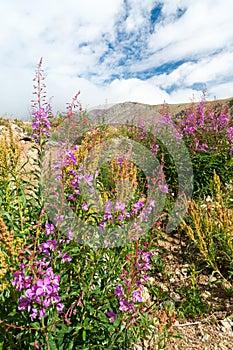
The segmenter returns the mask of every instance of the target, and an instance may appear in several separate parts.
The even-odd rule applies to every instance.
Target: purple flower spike
[[[34,132],[31,136],[34,138],[37,143],[38,143],[41,138],[46,138],[50,137],[50,131],[49,131],[51,127],[50,121],[49,119],[51,115],[51,107],[49,104],[44,108],[40,108],[32,114],[32,128]]]

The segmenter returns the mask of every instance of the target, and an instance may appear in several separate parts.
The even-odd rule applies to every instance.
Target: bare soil
[[[205,269],[194,276],[196,286],[201,294],[201,299],[209,305],[208,313],[195,317],[177,318],[173,328],[175,337],[170,338],[165,349],[170,350],[178,349],[176,350],[213,350],[217,349],[226,350],[233,350],[233,290],[228,290],[220,284],[217,276],[212,276],[210,271]],[[199,259],[198,252],[191,248],[187,239],[177,233],[170,236],[163,235],[164,240],[161,240],[160,245],[164,247],[166,252],[163,256],[162,260],[165,265],[167,274],[170,275],[169,281],[164,281],[161,276],[160,282],[163,286],[165,290],[167,289],[170,297],[173,302],[178,305],[185,296],[178,292],[182,286],[191,286],[190,269],[191,263]]]

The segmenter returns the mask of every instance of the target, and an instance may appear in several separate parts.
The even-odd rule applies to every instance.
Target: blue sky
[[[80,100],[84,108],[103,107],[120,102],[130,101],[152,104],[189,102],[194,97],[196,101],[200,100],[202,89],[207,88],[207,99],[233,97],[233,0],[165,0],[161,1],[145,0],[68,0],[64,1],[50,0],[41,0],[37,2],[29,0],[16,0],[1,1],[0,62],[1,94],[0,115],[12,116],[26,119],[30,117],[33,79],[35,70],[41,57],[43,57],[43,67],[46,78],[48,97],[53,96],[53,112],[65,110],[66,103],[80,90]]]

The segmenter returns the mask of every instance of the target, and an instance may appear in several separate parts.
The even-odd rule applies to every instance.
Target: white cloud
[[[184,103],[189,103],[193,101],[196,102],[201,100],[202,96],[203,96],[202,91],[198,91],[188,88],[182,89],[184,88],[180,88],[170,93],[169,98],[166,102],[169,103],[178,103],[181,101]]]
[[[205,84],[210,87],[218,85],[222,83],[222,80],[230,79],[233,80],[232,61],[233,63],[233,50],[228,52],[221,52],[218,54],[211,56],[207,58],[203,58],[196,62],[187,62],[181,65],[177,68],[173,70],[170,74],[163,74],[156,76],[151,79],[154,83],[164,88],[169,88],[174,85],[180,89],[183,85],[189,87],[196,83],[201,83]]]
[[[116,80],[110,84],[109,88],[111,94],[115,99],[115,100],[120,102],[124,100],[124,96],[127,96],[127,101],[138,102],[150,104],[158,104],[162,102],[168,98],[168,94],[164,91],[158,87],[154,85],[148,81],[142,81],[138,79],[130,79],[126,80]]]
[[[207,0],[196,0],[194,1],[186,1],[187,9],[183,16],[176,20],[172,19],[168,22],[166,16],[164,21],[158,23],[155,27],[155,32],[150,36],[148,44],[150,52],[153,52],[149,59],[138,63],[134,68],[143,70],[152,66],[165,63],[169,60],[194,59],[198,59],[203,56],[207,56],[212,53],[218,50],[225,49],[233,46],[233,23],[232,19],[233,3],[229,0],[220,1],[218,0],[213,1]],[[174,6],[174,11],[178,8]],[[167,13],[172,13],[171,9]],[[185,0],[181,4],[185,4]]]
[[[227,97],[232,97],[233,95],[232,93],[233,89],[233,83],[232,81],[230,82],[219,84],[214,86],[208,90],[208,97],[211,99],[215,99],[215,98],[219,99],[223,99]]]
[[[193,89],[193,84],[206,83],[210,96],[229,97],[233,95],[232,90],[233,76],[231,66],[233,55],[233,4],[231,0],[165,0],[161,1],[153,0],[98,0],[68,0],[64,2],[42,0],[38,2],[23,0],[19,2],[10,0],[1,5],[0,61],[1,97],[0,114],[7,113],[22,117],[29,114],[32,85],[34,71],[41,56],[43,56],[43,65],[49,95],[54,95],[54,109],[65,110],[65,105],[77,91],[81,90],[80,101],[86,106],[105,104],[107,99],[109,103],[129,101],[135,101],[153,104],[167,102],[189,102],[193,93],[200,94]],[[151,22],[151,10],[162,3],[163,7],[155,24]],[[149,74],[147,79],[142,78],[141,72],[154,69],[154,74]],[[168,71],[156,70],[165,63]],[[180,66],[177,61],[183,62]],[[179,17],[183,10],[183,15]]]
[[[222,79],[222,77],[227,77],[232,79],[233,77],[232,62],[233,64],[233,50],[229,52],[221,52],[213,57],[201,59],[198,63],[191,65],[190,73],[186,75],[185,84],[192,84],[196,82],[206,82],[206,83]]]

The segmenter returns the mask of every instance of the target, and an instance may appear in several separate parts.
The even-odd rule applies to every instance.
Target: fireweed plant
[[[34,168],[31,172],[34,189],[33,194],[35,210],[31,216],[29,210],[23,213],[27,220],[27,229],[17,229],[18,240],[14,241],[16,258],[10,262],[11,266],[1,274],[2,291],[1,296],[0,344],[3,349],[23,348],[28,349],[129,349],[147,334],[156,321],[156,303],[152,301],[152,296],[146,293],[149,274],[156,254],[151,240],[143,230],[143,225],[156,203],[149,197],[146,208],[146,182],[136,165],[129,161],[127,157],[116,155],[98,170],[98,160],[93,163],[86,160],[90,148],[102,143],[103,135],[115,134],[116,130],[103,128],[99,130],[89,125],[89,121],[77,101],[78,93],[68,107],[68,111],[62,122],[68,136],[72,133],[73,121],[80,127],[90,130],[79,145],[65,147],[63,142],[56,158],[55,169],[53,159],[49,159],[48,170],[58,171],[57,181],[61,186],[63,196],[77,216],[81,218],[85,230],[85,223],[93,223],[96,232],[101,235],[105,228],[113,228],[113,233],[104,239],[98,247],[92,247],[79,237],[73,227],[64,227],[65,213],[62,206],[55,208],[57,212],[52,223],[47,211],[41,177],[44,157],[54,125],[58,125],[54,119],[50,106],[45,100],[41,60],[36,71],[35,86],[35,94],[37,98],[33,103],[32,126],[37,156],[34,160]],[[113,247],[111,239],[124,232],[128,222],[131,229],[130,244]],[[3,266],[8,266],[4,256],[9,250],[9,240],[15,239],[13,233],[8,235],[7,221],[2,223],[1,229],[6,241],[5,250],[1,248]],[[92,200],[96,187],[99,192],[99,202],[103,211],[97,211]],[[106,168],[111,174],[111,183],[107,183]],[[81,236],[87,237],[87,232],[81,232]],[[140,218],[135,226],[133,220]],[[136,236],[139,230],[141,238]],[[128,197],[129,202],[122,201]],[[167,191],[166,186],[162,191]]]
[[[193,103],[184,113],[181,121],[177,122],[177,127],[190,151],[194,174],[194,196],[196,197],[210,194],[209,189],[210,182],[211,182],[214,175],[214,169],[220,177],[221,181],[226,186],[232,178],[233,166],[232,158],[233,150],[233,121],[229,106],[228,105],[221,107],[216,103],[214,106],[205,101],[205,92],[203,95],[203,99],[200,103],[196,104]]]

